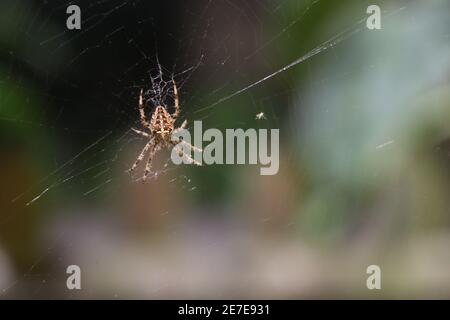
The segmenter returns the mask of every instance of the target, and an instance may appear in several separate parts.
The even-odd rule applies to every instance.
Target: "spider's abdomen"
[[[163,106],[158,106],[155,110],[152,115],[151,124],[153,132],[156,133],[162,134],[171,133],[173,130],[173,120],[171,116]]]

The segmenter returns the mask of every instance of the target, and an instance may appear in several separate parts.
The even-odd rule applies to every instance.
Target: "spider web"
[[[316,31],[304,32],[311,38],[298,45],[299,51],[282,52],[276,48],[288,42],[303,42],[291,37],[309,19],[313,19],[325,1],[283,1],[276,3],[268,1],[224,1],[219,4],[210,1],[194,4],[178,1],[176,6],[162,3],[150,4],[146,1],[77,1],[82,11],[82,28],[78,31],[65,29],[66,9],[73,2],[7,1],[2,3],[3,25],[13,31],[4,41],[0,50],[2,57],[0,84],[3,88],[0,103],[0,120],[8,133],[21,147],[17,150],[33,158],[34,172],[28,174],[34,177],[24,185],[6,181],[13,186],[5,201],[6,212],[1,216],[0,224],[4,231],[20,219],[35,219],[64,207],[70,208],[91,203],[106,203],[116,195],[137,186],[125,172],[131,165],[144,142],[131,131],[131,127],[140,128],[137,106],[139,91],[144,88],[148,116],[152,106],[163,105],[173,106],[172,78],[176,80],[180,91],[181,120],[204,120],[205,126],[221,128],[246,126],[281,127],[282,107],[297,93],[296,72],[310,72],[310,60],[321,55],[334,55],[339,63],[338,47],[366,31],[365,22],[367,18],[363,9],[351,14],[335,29],[322,32],[314,37]],[[23,288],[32,287],[31,297],[52,295],[54,291],[46,284],[61,275],[56,273],[40,274],[41,270],[57,270],[60,247],[68,249],[75,239],[67,238],[68,230],[62,230],[53,240],[25,257],[19,272],[3,284],[3,295],[21,295]],[[155,164],[156,175],[151,183],[164,179],[172,192],[186,192],[197,198],[203,189],[198,169],[182,169],[170,164],[164,153]],[[233,119],[221,119],[221,112],[231,108],[237,113]],[[403,11],[403,5],[388,10],[386,19]],[[169,212],[162,207],[160,214],[165,215]],[[270,22],[270,27],[264,26],[263,19]],[[263,114],[264,118],[256,120],[256,114]],[[232,23],[225,23],[233,16]]]

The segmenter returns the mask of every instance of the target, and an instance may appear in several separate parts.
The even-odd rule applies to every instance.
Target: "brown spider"
[[[178,152],[179,156],[183,159],[185,163],[193,163],[200,166],[202,164],[195,160],[189,155],[185,153],[179,145],[183,144],[194,151],[201,152],[202,150],[193,146],[187,142],[181,139],[177,141],[172,141],[172,134],[184,129],[188,123],[186,119],[179,128],[174,128],[175,123],[180,113],[179,99],[177,87],[175,81],[172,79],[173,85],[175,107],[175,111],[172,115],[167,111],[166,106],[158,105],[152,114],[150,123],[147,121],[144,109],[143,94],[143,89],[141,89],[139,99],[139,106],[140,120],[143,127],[149,131],[149,133],[132,128],[131,129],[138,134],[148,139],[147,143],[137,158],[132,167],[128,171],[132,173],[148,152],[148,158],[142,179],[144,183],[151,171],[152,160],[156,154],[160,149],[174,147]]]

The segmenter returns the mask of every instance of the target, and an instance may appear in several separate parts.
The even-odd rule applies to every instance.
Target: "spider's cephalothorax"
[[[189,155],[185,153],[179,145],[183,144],[190,148],[191,150],[201,152],[202,150],[197,148],[182,140],[172,141],[172,134],[185,128],[188,122],[185,120],[180,127],[175,129],[175,123],[180,113],[179,99],[177,87],[175,82],[173,79],[173,89],[175,104],[175,110],[173,114],[170,114],[164,106],[157,106],[152,114],[150,122],[148,122],[145,114],[143,96],[143,90],[141,89],[139,100],[139,110],[141,123],[144,131],[139,130],[132,128],[133,131],[149,140],[139,155],[137,159],[129,171],[132,173],[148,152],[148,158],[144,173],[142,180],[145,181],[151,171],[151,164],[154,156],[160,149],[172,147],[176,149],[179,155],[188,163],[193,163],[197,165],[202,165],[196,161]]]

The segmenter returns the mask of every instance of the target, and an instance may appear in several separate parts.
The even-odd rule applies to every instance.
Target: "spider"
[[[148,132],[143,131],[131,128],[137,134],[149,140],[144,147],[131,168],[127,171],[132,174],[138,165],[148,153],[148,158],[142,180],[144,183],[151,172],[152,161],[156,153],[162,149],[171,147],[176,148],[180,157],[184,160],[185,163],[200,165],[202,164],[195,160],[189,155],[185,153],[179,145],[182,144],[194,151],[201,152],[202,150],[181,139],[172,142],[172,135],[186,128],[187,120],[184,121],[180,127],[175,128],[175,123],[179,116],[181,111],[179,103],[178,89],[174,80],[172,78],[174,96],[175,110],[173,114],[168,113],[166,106],[158,105],[152,114],[150,122],[148,122],[145,114],[143,96],[143,89],[141,89],[139,97],[139,105],[140,121],[142,125]]]

